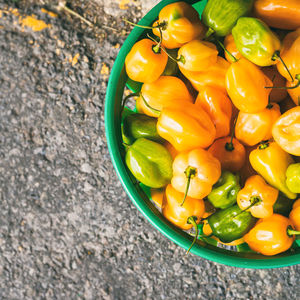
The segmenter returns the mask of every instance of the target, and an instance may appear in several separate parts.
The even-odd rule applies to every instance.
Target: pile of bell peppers
[[[136,112],[129,111],[123,102],[122,117],[122,144],[124,148],[124,161],[135,181],[151,188],[152,199],[167,220],[180,229],[190,231],[196,229],[190,249],[198,239],[212,237],[220,243],[235,245],[246,242],[253,251],[266,255],[275,255],[288,250],[300,233],[300,56],[300,0],[209,0],[201,17],[193,7],[184,2],[178,2],[165,6],[152,26],[145,26],[146,33],[132,48],[125,59],[125,68],[132,86],[141,86],[131,95],[136,101]]]

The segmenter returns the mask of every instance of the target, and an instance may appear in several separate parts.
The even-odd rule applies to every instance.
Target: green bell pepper
[[[204,9],[202,16],[202,21],[209,29],[206,34],[206,38],[207,37],[214,33],[218,36],[225,36],[230,33],[237,21],[240,17],[248,15],[252,9],[254,0],[209,0]]]
[[[270,28],[262,21],[256,18],[247,17],[243,17],[238,20],[236,24],[232,30],[232,34],[237,48],[242,55],[250,61],[255,64],[259,66],[269,66],[275,64],[274,61],[280,58],[281,43],[279,39],[276,34],[272,32]]]
[[[125,146],[127,151],[125,157],[125,162],[129,169],[136,179],[145,185],[152,188],[161,188],[170,183],[173,174],[172,165],[172,158],[168,150],[162,145],[156,142],[143,138],[139,138],[130,146]]]
[[[243,237],[254,225],[256,221],[256,219],[252,217],[251,213],[241,210],[238,205],[235,205],[223,210],[220,210],[208,217],[208,222],[212,230],[214,236],[218,237],[221,241],[225,243],[229,243],[233,241]]]
[[[236,203],[237,197],[237,195],[241,188],[239,184],[239,176],[228,171],[223,171],[221,176],[218,181],[214,184],[211,192],[207,197],[210,202],[215,206],[213,207],[224,209],[229,207]]]
[[[287,180],[286,178],[286,184],[289,190],[294,193],[300,193],[300,163],[295,163],[288,166],[286,173]]]
[[[151,117],[144,114],[134,113],[133,114],[129,114],[124,118],[123,122],[122,131],[124,143],[131,144],[137,139],[142,137],[158,142],[162,142],[165,140],[159,136],[156,129],[157,118]]]
[[[280,214],[284,216],[288,217],[292,209],[294,201],[288,198],[281,192],[279,192],[278,197],[274,205],[273,206],[273,212],[277,214]]]

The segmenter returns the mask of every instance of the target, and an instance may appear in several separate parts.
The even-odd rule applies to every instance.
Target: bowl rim
[[[129,196],[131,200],[138,209],[153,226],[169,239],[181,247],[187,250],[189,248],[191,241],[187,234],[183,234],[181,231],[170,227],[167,222],[161,220],[157,213],[140,194],[131,180],[121,155],[120,148],[120,143],[116,133],[120,131],[120,121],[116,119],[116,111],[115,102],[119,80],[124,69],[125,58],[133,45],[145,29],[135,27],[131,32],[120,49],[119,53],[116,59],[111,72],[106,92],[104,117],[105,123],[105,129],[108,147],[111,159],[115,170],[126,192]],[[229,251],[220,254],[216,249],[195,245],[191,250],[192,253],[208,260],[230,266],[245,268],[263,269],[266,268],[276,268],[294,265],[300,263],[300,253],[284,256],[280,256],[249,258],[241,256],[236,256],[235,252]],[[140,25],[150,25],[157,17],[159,12],[165,5],[179,1],[175,0],[162,0],[145,15],[139,22]],[[203,9],[206,1],[198,2],[200,9]],[[197,1],[190,0],[185,2],[192,4],[196,3]]]

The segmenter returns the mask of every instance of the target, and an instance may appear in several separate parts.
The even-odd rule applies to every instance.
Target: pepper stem
[[[273,88],[278,89],[295,89],[299,87],[300,85],[300,74],[297,74],[295,77],[295,79],[299,80],[298,81],[296,85],[294,86],[288,87],[284,86],[286,87],[263,87],[267,89]]]
[[[280,55],[280,51],[278,50],[273,54],[272,59],[273,61],[277,60],[281,60],[280,61],[284,66],[284,67],[287,71],[289,75],[291,78],[292,82],[294,81],[293,77],[290,72],[287,66],[284,61],[281,57]]]
[[[123,19],[123,21],[133,26],[140,27],[138,28],[150,29],[161,28],[162,30],[166,30],[167,24],[164,20],[161,24],[160,22],[157,26],[147,26],[134,23],[126,19]]]
[[[259,150],[263,150],[269,147],[269,140],[264,140],[266,141],[262,141],[259,146],[258,148]]]
[[[195,176],[197,172],[196,168],[189,166],[188,166],[184,172],[187,178],[187,184],[183,200],[180,205],[180,206],[184,206],[183,205],[187,196],[190,185],[190,183],[191,179]]]
[[[161,111],[154,108],[149,105],[143,95],[140,93],[140,95],[144,104],[146,104],[144,105],[148,107],[148,108],[156,113],[160,113]]]
[[[195,236],[192,243],[189,248],[186,252],[186,254],[188,254],[193,246],[197,240],[199,232],[198,226],[196,222],[197,221],[197,217],[195,216],[191,216],[187,219],[187,223],[190,224],[192,224],[195,230]]]
[[[234,133],[237,121],[237,118],[236,118],[233,125],[231,136],[230,142],[225,144],[225,148],[226,150],[231,152],[232,151],[235,149],[233,143]]]
[[[133,97],[137,97],[141,94],[139,93],[132,93],[128,95],[127,95],[123,100],[121,108],[121,116],[124,110],[124,108],[126,104],[127,100]]]
[[[294,235],[300,235],[300,231],[295,230],[291,227],[293,226],[288,226],[287,231],[288,236],[292,237],[290,236]]]
[[[226,49],[223,43],[218,40],[217,41],[218,43],[221,47],[230,57],[232,61],[233,62],[237,62],[238,60],[233,54]]]
[[[209,28],[206,33],[204,39],[206,39],[210,37],[215,31],[210,27]]]
[[[167,55],[170,59],[177,63],[177,62],[181,62],[181,63],[185,64],[186,61],[183,55],[179,55],[181,56],[179,58],[175,58],[173,57],[160,45],[161,50],[163,50]],[[152,37],[148,34],[147,33],[147,37],[157,44],[155,47],[156,47],[161,43],[159,42],[158,42]]]
[[[250,205],[244,209],[242,210],[235,216],[232,218],[235,218],[241,214],[242,213],[246,211],[252,207],[261,203],[262,201],[262,199],[260,197],[256,196],[252,196],[250,199]]]

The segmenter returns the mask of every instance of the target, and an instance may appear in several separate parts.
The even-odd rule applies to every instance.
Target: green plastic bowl
[[[187,250],[190,246],[193,238],[185,232],[177,228],[165,219],[154,205],[142,188],[138,186],[132,181],[132,177],[124,162],[121,138],[121,124],[120,111],[123,94],[127,79],[124,67],[125,58],[134,44],[142,34],[144,29],[135,27],[127,38],[118,55],[112,70],[109,81],[106,95],[105,106],[105,125],[108,147],[114,167],[127,193],[135,205],[151,224],[167,237],[178,245]],[[209,244],[199,240],[190,251],[194,254],[212,261],[232,266],[247,268],[274,268],[298,264],[300,261],[300,249],[297,244],[290,250],[279,255],[268,257],[251,252],[246,246],[237,247],[237,251],[233,251]],[[149,25],[157,18],[160,11],[166,5],[178,1],[170,0],[163,0],[152,9],[138,24]],[[207,1],[185,1],[193,5],[201,15]]]

